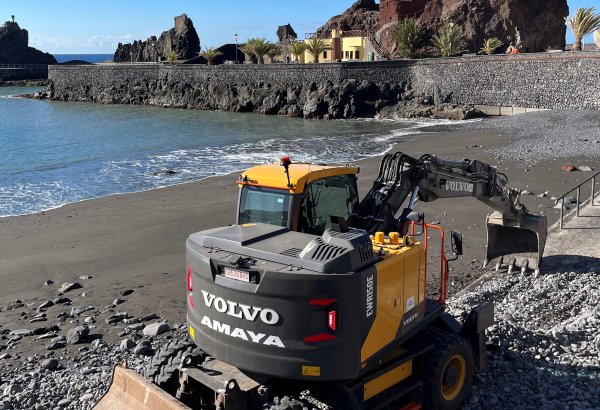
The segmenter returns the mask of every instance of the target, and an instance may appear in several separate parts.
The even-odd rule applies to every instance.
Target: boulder
[[[174,18],[174,28],[162,33],[159,38],[152,36],[145,41],[137,40],[132,43],[124,44],[119,43],[114,55],[114,62],[155,62],[160,59],[164,59],[169,52],[173,51],[178,54],[178,59],[190,59],[196,57],[200,50],[200,41],[192,21],[185,13]]]

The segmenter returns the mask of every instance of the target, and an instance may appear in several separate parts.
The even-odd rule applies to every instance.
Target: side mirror
[[[463,248],[462,235],[460,232],[452,230],[451,233],[451,244],[452,248],[453,256],[452,258],[447,260],[452,261],[457,260],[459,256],[463,254]]]

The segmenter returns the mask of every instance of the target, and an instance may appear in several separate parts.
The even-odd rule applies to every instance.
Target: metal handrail
[[[563,229],[563,224],[565,204],[565,197],[571,193],[576,190],[577,191],[577,195],[576,199],[577,203],[576,216],[579,217],[580,209],[580,203],[581,187],[588,182],[592,180],[590,202],[591,206],[595,206],[594,202],[595,196],[595,191],[596,179],[600,174],[600,170],[593,175],[556,199],[555,202],[557,204],[561,201],[560,216],[560,229]]]

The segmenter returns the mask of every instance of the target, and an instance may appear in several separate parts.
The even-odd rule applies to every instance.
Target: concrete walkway
[[[543,270],[565,270],[581,272],[600,272],[600,197],[595,197],[594,206],[589,204],[581,208],[579,217],[575,216],[574,212],[568,215],[561,231],[557,224],[550,228],[543,259]]]

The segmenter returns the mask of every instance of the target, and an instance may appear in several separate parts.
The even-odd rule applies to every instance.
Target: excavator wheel
[[[430,410],[453,410],[461,407],[471,386],[474,369],[474,356],[471,346],[467,340],[461,336],[436,329],[432,329],[428,332],[435,341],[436,347],[426,363],[423,384],[423,408]]]
[[[171,342],[157,350],[151,361],[145,371],[145,377],[153,382],[171,395],[175,397],[179,383],[179,371],[184,355],[199,351],[193,343],[178,341],[180,342]]]

